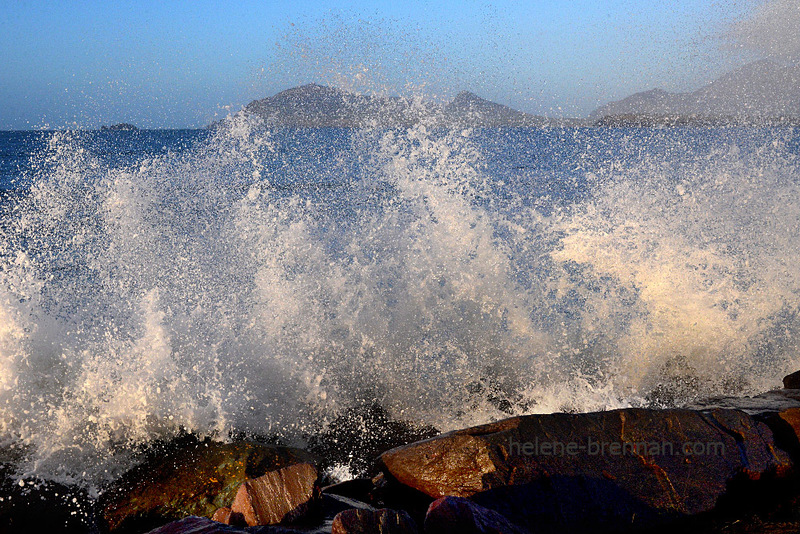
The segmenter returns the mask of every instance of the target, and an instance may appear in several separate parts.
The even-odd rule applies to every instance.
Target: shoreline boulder
[[[790,374],[784,377],[782,382],[783,382],[784,389],[800,389],[800,370]]]
[[[433,502],[430,506],[425,521],[425,532],[431,534],[527,534],[496,511],[483,507],[467,499],[459,497],[443,497]]]
[[[230,507],[232,514],[241,514],[248,526],[287,524],[311,519],[319,512],[321,496],[319,482],[319,474],[315,466],[309,463],[299,463],[268,472],[257,478],[245,481],[240,487]]]
[[[376,510],[358,509],[351,509],[340,512],[333,520],[331,528],[331,534],[418,534],[418,529],[416,524],[406,512],[384,508]]]
[[[204,441],[175,445],[168,452],[158,455],[154,454],[138,466],[129,471],[101,494],[97,505],[98,513],[107,531],[139,533],[188,516],[211,517],[217,509],[230,505],[242,483],[247,479],[259,477],[269,471],[302,462],[313,461],[313,457],[303,450],[242,441],[230,443]]]
[[[393,449],[381,455],[380,461],[386,474],[402,484],[418,490],[435,499],[448,496],[466,497],[503,515],[513,523],[538,532],[557,531],[567,527],[596,531],[623,526],[643,528],[712,511],[720,500],[742,482],[789,475],[793,465],[788,453],[776,446],[771,428],[742,411],[718,409],[701,412],[689,410],[624,409],[598,413],[530,415],[452,432],[439,437]]]

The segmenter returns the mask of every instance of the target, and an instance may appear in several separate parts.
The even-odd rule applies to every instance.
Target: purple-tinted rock
[[[175,521],[151,531],[147,534],[301,534],[300,531],[280,527],[270,526],[266,526],[243,528],[227,525],[214,521],[205,517],[190,516],[180,520]]]
[[[522,530],[496,511],[481,506],[467,499],[459,497],[443,497],[430,504],[423,528],[427,534],[525,534]]]
[[[223,524],[204,517],[190,516],[180,520],[175,521],[151,531],[147,534],[220,534],[245,533],[243,529]]]
[[[332,523],[332,534],[417,534],[418,530],[416,524],[406,512],[388,509],[371,510],[361,509],[351,509],[338,513]]]
[[[241,485],[231,506],[232,513],[241,513],[249,526],[261,525],[273,525],[281,523],[292,523],[308,517],[319,510],[320,499],[319,474],[315,466],[308,463],[300,463],[269,472],[260,477],[246,481]]]

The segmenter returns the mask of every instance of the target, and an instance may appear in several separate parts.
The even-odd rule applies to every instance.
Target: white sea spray
[[[447,430],[520,413],[606,409],[629,405],[681,403],[703,395],[754,393],[777,385],[781,375],[797,368],[800,195],[792,130],[718,132],[706,146],[682,135],[643,131],[604,141],[613,131],[539,132],[551,145],[513,145],[523,153],[563,152],[582,184],[568,183],[544,166],[516,173],[487,164],[490,136],[517,135],[504,131],[439,130],[424,122],[406,130],[302,131],[271,129],[240,115],[186,149],[109,164],[84,133],[56,132],[34,160],[31,192],[17,200],[0,245],[0,438],[28,448],[27,473],[92,486],[120,475],[137,447],[187,431],[219,439],[241,432],[301,440],[353,405],[379,403],[394,417]],[[571,190],[565,199],[537,192]],[[596,158],[598,141],[612,147]]]

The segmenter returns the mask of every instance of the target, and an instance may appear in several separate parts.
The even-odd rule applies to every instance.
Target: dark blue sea
[[[271,129],[238,116],[211,130],[0,132],[0,445],[24,444],[26,473],[92,486],[117,477],[137,447],[187,431],[221,440],[235,433],[274,435],[288,442],[303,440],[344,410],[363,403],[379,403],[395,418],[451,429],[521,413],[596,410],[625,406],[676,406],[710,395],[755,393],[778,386],[782,375],[800,368],[800,131],[788,128],[702,128],[436,129],[419,125],[405,130]]]

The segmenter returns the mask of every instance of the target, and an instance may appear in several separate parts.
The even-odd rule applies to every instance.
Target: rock
[[[467,499],[459,497],[443,497],[431,503],[425,520],[424,527],[426,533],[435,534],[525,534],[522,530],[496,511],[481,506]]]
[[[241,514],[233,512],[230,507],[223,507],[214,512],[211,518],[214,521],[229,525],[240,526],[245,527],[246,523],[243,516]]]
[[[800,441],[800,408],[790,408],[790,409],[782,411],[777,414],[777,417],[787,425],[791,429],[795,439]]]
[[[230,505],[242,483],[249,478],[256,478],[271,470],[302,462],[314,461],[311,455],[301,450],[246,442],[223,443],[205,442],[174,445],[165,453],[155,453],[141,465],[133,469],[103,492],[98,502],[98,509],[107,530],[118,532],[141,532],[191,515],[209,517],[219,508]]]
[[[241,485],[231,506],[233,513],[241,513],[248,525],[273,525],[281,523],[291,523],[306,519],[319,510],[320,499],[319,474],[315,466],[309,463],[300,463],[269,472],[260,477],[246,481]]]
[[[4,469],[0,466],[0,534],[27,532],[52,532],[81,534],[93,530],[95,525],[91,512],[91,502],[86,492],[81,489],[38,479],[18,481],[13,477],[4,475]]]
[[[356,509],[350,509],[337,514],[332,523],[331,534],[416,534],[418,530],[416,524],[406,512],[387,509],[372,510]]]
[[[430,505],[434,499],[419,490],[397,482],[393,477],[380,474],[372,479],[373,489],[368,495],[366,501],[377,508],[402,509],[407,512],[418,525],[422,525]]]
[[[740,411],[717,409],[710,411],[626,409],[598,413],[532,415],[449,433],[442,436],[388,451],[379,458],[386,473],[399,482],[435,498],[447,496],[469,497],[479,504],[495,510],[520,527],[541,532],[569,529],[592,531],[622,527],[643,528],[712,511],[723,496],[727,497],[745,482],[771,476],[786,477],[793,466],[787,453],[776,446],[769,426]]]
[[[211,518],[214,521],[226,524],[231,524],[230,519],[231,519],[232,511],[229,507],[224,507],[217,509],[214,513]]]
[[[190,516],[183,519],[169,523],[149,532],[148,534],[216,534],[245,533],[243,529],[223,524],[204,517]]]
[[[784,389],[800,389],[800,370],[790,374],[784,377],[783,380]]]
[[[52,532],[82,534],[96,530],[96,526],[93,514],[93,503],[86,490],[79,487],[66,485],[38,478],[19,478],[18,467],[25,457],[27,449],[18,445],[0,446],[0,534],[27,532]]]
[[[374,459],[382,453],[396,447],[438,435],[439,431],[431,426],[420,426],[392,418],[383,407],[373,401],[364,401],[353,407],[343,411],[327,425],[324,430],[310,437],[308,441],[308,450],[326,461],[326,465],[337,464],[347,465],[354,474],[360,477],[366,475],[373,476],[378,473],[374,469]]]
[[[278,527],[267,526],[251,528],[240,528],[219,523],[205,517],[190,516],[180,520],[175,521],[151,531],[147,534],[301,534],[300,531]]]
[[[351,509],[360,509],[372,511],[377,509],[364,502],[351,498],[339,495],[331,494],[323,494],[322,497],[324,516],[327,519],[333,520],[337,514],[343,511]]]
[[[367,501],[370,493],[374,487],[372,479],[366,478],[357,478],[330,485],[321,489],[324,494],[338,495],[363,501]]]
[[[686,407],[696,411],[706,411],[714,409],[731,409],[740,410],[750,415],[757,416],[762,416],[773,414],[793,408],[800,408],[800,391],[791,389],[778,389],[750,397],[715,397],[697,401]]]

